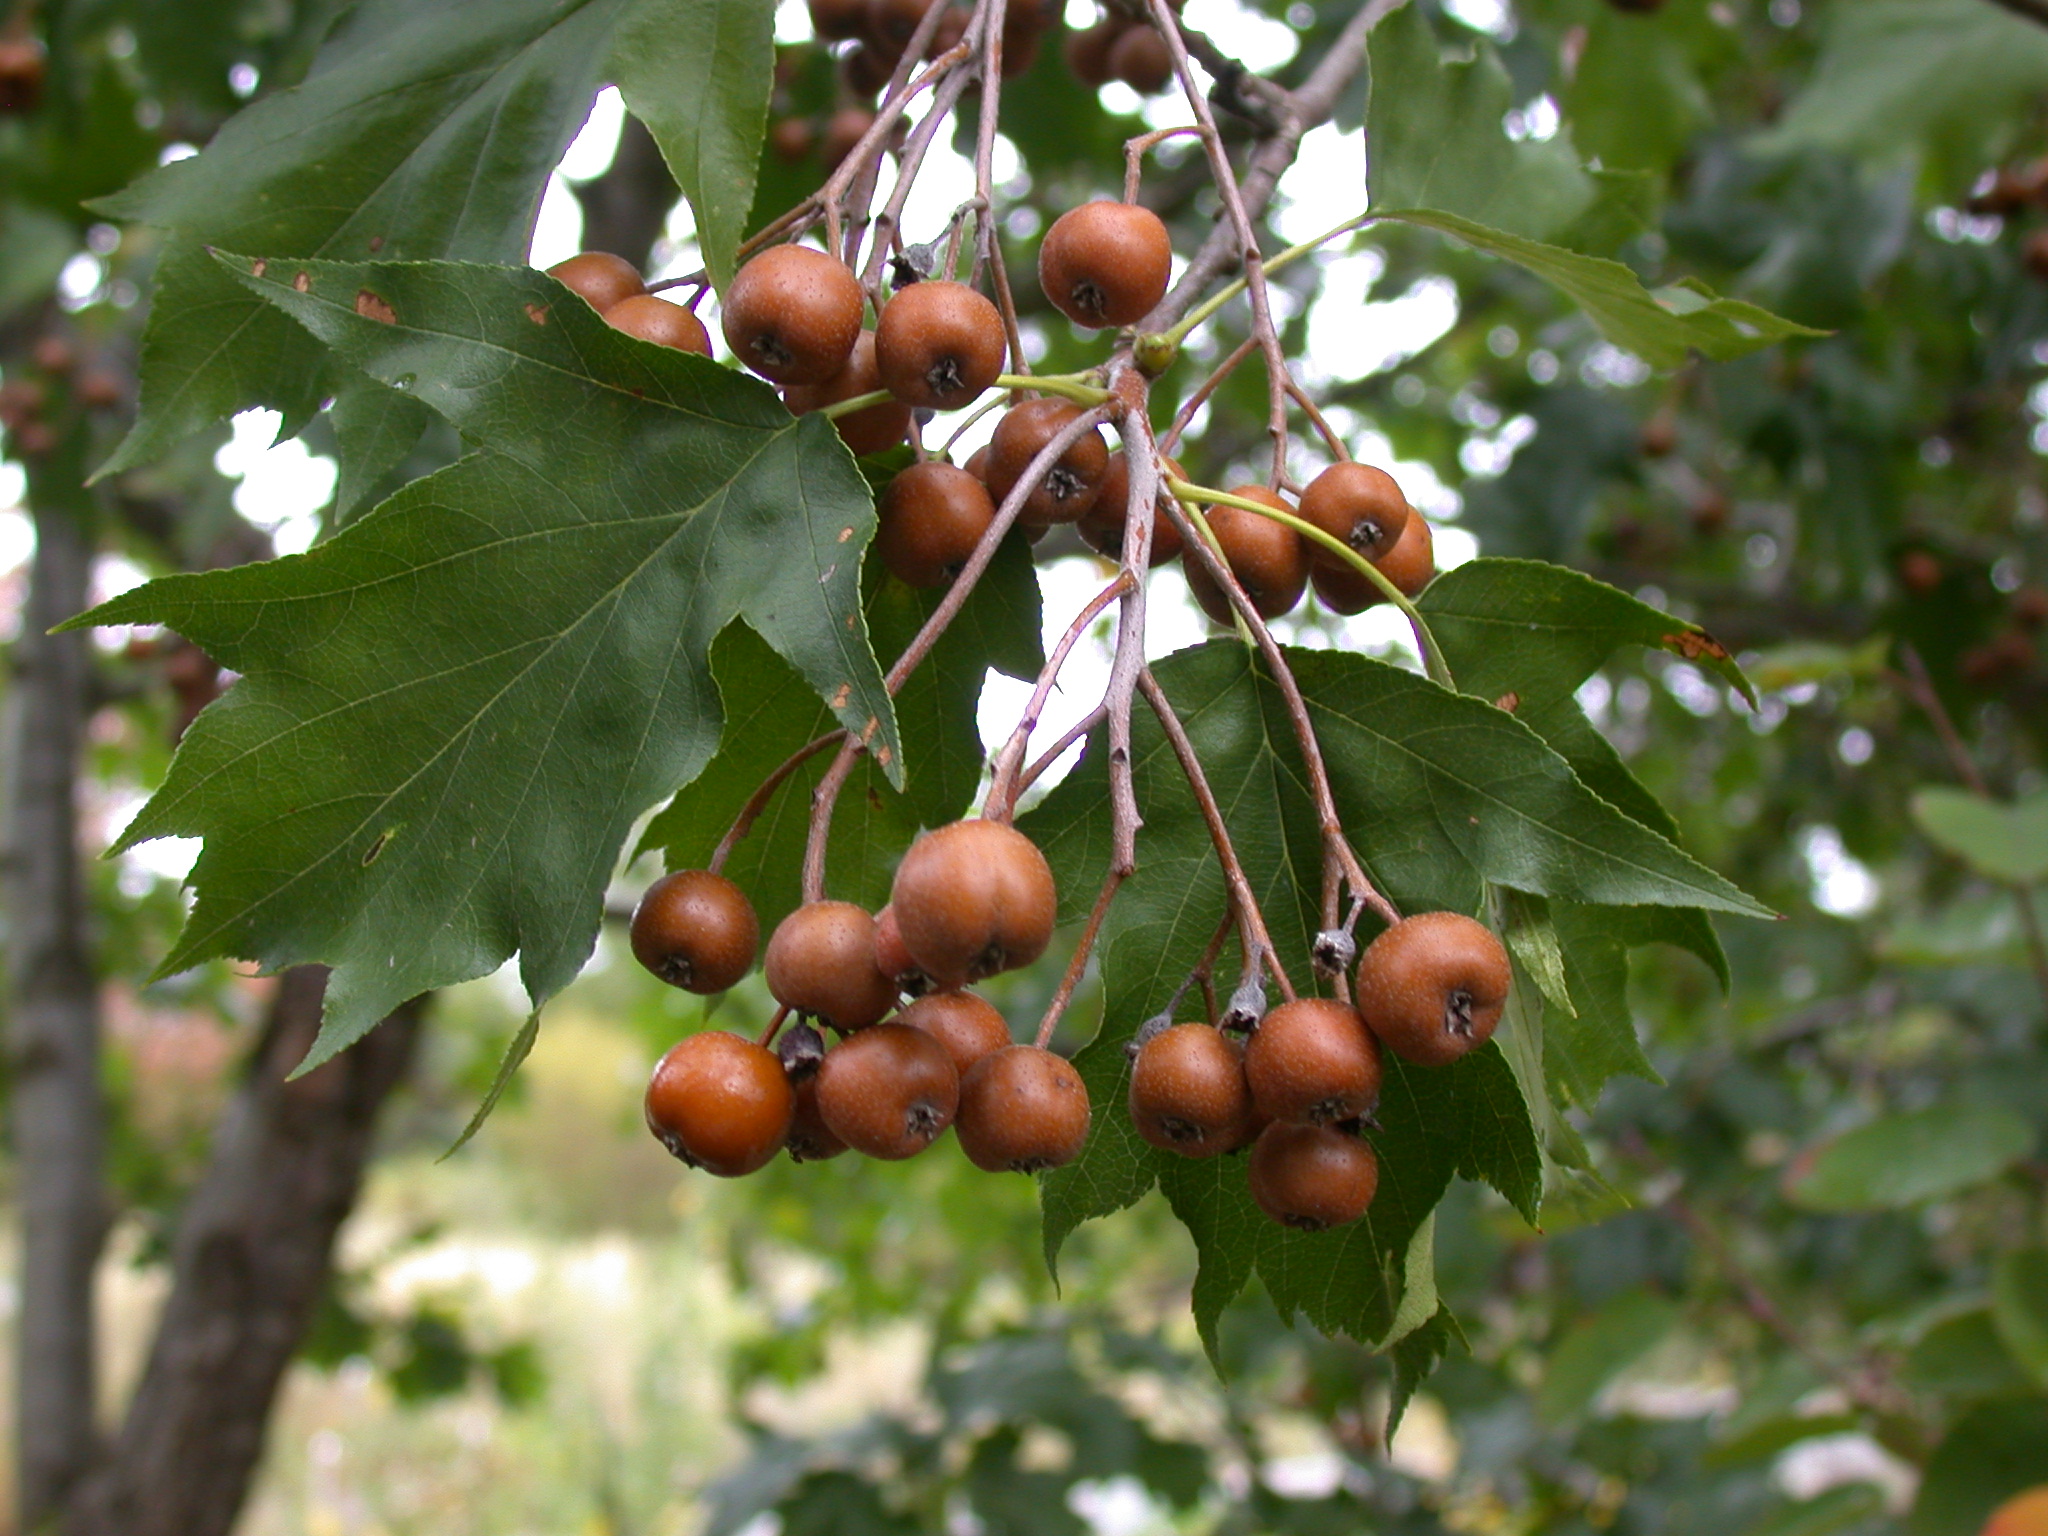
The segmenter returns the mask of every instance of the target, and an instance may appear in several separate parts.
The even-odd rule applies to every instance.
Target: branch
[[[2048,0],[1992,0],[1992,2],[2017,15],[2041,25],[2048,26]]]

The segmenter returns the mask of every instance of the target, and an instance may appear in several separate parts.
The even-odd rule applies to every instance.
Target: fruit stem
[[[707,866],[711,873],[720,874],[734,847],[747,836],[752,826],[777,790],[801,765],[826,747],[842,740],[847,733],[842,729],[826,733],[801,747],[771,772],[745,803],[713,852]]]
[[[1448,690],[1456,687],[1439,648],[1418,609],[1381,570],[1341,540],[1295,515],[1254,500],[1169,478],[1168,489],[1179,499],[1200,504],[1220,504],[1251,511],[1294,529],[1298,534],[1341,558],[1364,575],[1402,612],[1409,622],[1430,679]]]
[[[1017,791],[1019,798],[1072,745],[1103,722],[1107,713],[1107,704],[1098,704],[1089,714],[1069,728],[1057,741],[1029,765],[1019,776]]]
[[[1083,382],[1085,375],[1023,375],[1006,373],[998,376],[994,386],[999,389],[1029,391],[1059,395],[1078,404],[1092,406],[1105,404],[1113,398],[1108,390]]]
[[[997,393],[991,395],[972,408],[940,448],[939,455],[949,458],[960,439],[973,424],[991,412],[1001,408],[1007,403],[1008,395]]]
[[[1135,203],[1141,176],[1141,162],[1144,155],[1159,144],[1177,136],[1192,135],[1198,136],[1204,131],[1196,125],[1182,125],[1152,131],[1127,140],[1124,146],[1126,165],[1123,199],[1125,203]]]
[[[765,1049],[771,1044],[791,1010],[787,1004],[778,1007],[756,1039],[756,1044]]]
[[[1103,610],[1129,590],[1134,580],[1130,572],[1124,570],[1077,613],[1044,665],[1021,718],[997,759],[983,813],[984,818],[1008,824],[1014,817],[1019,788],[1017,778],[1032,731],[1037,724],[1059,672],[1072,649]]]
[[[1274,946],[1196,752],[1179,719],[1148,667],[1140,671],[1137,686],[1157,717],[1197,801],[1221,863],[1232,906],[1240,925],[1248,970],[1256,971],[1262,958],[1271,969],[1287,1001],[1294,1001],[1297,995]]]
[[[1037,1030],[1034,1043],[1038,1049],[1045,1049],[1068,1005],[1085,967],[1110,904],[1127,872],[1112,865],[1099,892],[1097,899],[1060,983]]]
[[[871,407],[889,402],[893,397],[888,390],[875,390],[850,397],[820,409],[818,413],[828,419],[834,420]]]

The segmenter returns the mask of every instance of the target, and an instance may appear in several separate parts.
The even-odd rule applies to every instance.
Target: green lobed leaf
[[[1999,1335],[2015,1360],[2025,1367],[2040,1385],[2048,1388],[2048,1248],[2034,1246],[2006,1252],[1998,1257],[1993,1276],[1993,1315]]]
[[[1717,296],[1691,279],[1651,292],[1623,263],[1581,254],[1431,208],[1374,208],[1374,216],[1434,229],[1489,255],[1512,261],[1559,289],[1582,308],[1603,337],[1660,370],[1676,369],[1696,350],[1716,362],[1734,359],[1792,337],[1826,334],[1784,319],[1745,301]]]
[[[1918,1111],[1885,1117],[1850,1131],[1800,1155],[1787,1171],[1786,1193],[1797,1204],[1813,1210],[1847,1211],[1900,1208],[1948,1196],[1994,1178],[2031,1150],[2033,1131],[2016,1113],[1997,1105],[1949,1102]]]
[[[1576,219],[1594,200],[1596,189],[1563,135],[1542,142],[1509,140],[1502,121],[1514,103],[1513,83],[1490,41],[1475,38],[1472,57],[1463,63],[1444,58],[1427,13],[1413,5],[1400,8],[1374,28],[1369,45],[1370,93],[1367,114],[1370,205],[1438,209],[1531,237],[1547,236]]]
[[[705,265],[718,290],[729,282],[753,197],[775,68],[774,8],[757,0],[640,0],[621,18],[609,66],[628,108],[647,125],[692,209]]]
[[[201,154],[152,171],[99,205],[104,213],[170,230],[143,343],[139,418],[102,473],[156,457],[177,440],[240,409],[266,404],[283,413],[287,435],[305,424],[331,386],[319,344],[209,261],[205,246],[264,252],[271,256],[509,261],[523,259],[547,176],[586,117],[618,29],[651,0],[504,0],[483,8],[456,0],[362,0],[337,21],[303,84],[261,99],[230,119]],[[688,54],[692,40],[674,33],[643,65],[654,69]]]
[[[1910,803],[1916,825],[1937,845],[1989,879],[2028,885],[2048,878],[2048,792],[2037,793],[2014,804],[2005,804],[1971,792],[1943,787],[1918,789]]]
[[[333,527],[344,525],[370,506],[370,500],[385,477],[398,467],[418,443],[433,419],[433,412],[417,399],[360,374],[340,383],[329,413],[337,444],[338,475],[332,514]]]
[[[1447,1307],[1440,1305],[1425,1324],[1400,1339],[1391,1350],[1394,1367],[1394,1379],[1390,1396],[1386,1436],[1391,1441],[1415,1392],[1453,1348],[1466,1344],[1463,1331]]]
[[[595,938],[603,889],[632,822],[704,767],[719,740],[721,713],[708,658],[713,641],[737,617],[759,632],[901,783],[901,746],[858,605],[860,561],[874,524],[868,489],[827,421],[791,418],[766,386],[705,360],[626,337],[541,272],[440,263],[333,264],[222,259],[351,362],[443,414],[477,450],[406,489],[305,556],[147,584],[74,623],[169,623],[244,678],[188,732],[164,785],[125,833],[121,846],[173,834],[207,839],[192,876],[198,898],[166,972],[213,954],[237,954],[272,968],[318,958],[336,967],[314,1062],[349,1044],[400,1000],[489,970],[515,951],[536,1007],[575,975]]]

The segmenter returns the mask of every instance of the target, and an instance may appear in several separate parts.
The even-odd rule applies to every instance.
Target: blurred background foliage
[[[2038,902],[2048,863],[2048,496],[2047,29],[1986,0],[1415,0],[1449,51],[1495,50],[1512,83],[1511,136],[1568,140],[1601,168],[1599,199],[1563,239],[1663,283],[1686,273],[1832,335],[1657,378],[1529,276],[1411,229],[1376,230],[1283,276],[1289,340],[1340,430],[1387,453],[1457,550],[1565,561],[1701,622],[1739,651],[1764,695],[1754,713],[1682,660],[1617,661],[1580,695],[1701,857],[1785,914],[1778,924],[1723,925],[1735,985],[1668,951],[1637,957],[1631,998],[1660,1085],[1618,1082],[1580,1121],[1598,1174],[1554,1190],[1539,1234],[1483,1189],[1457,1186],[1437,1220],[1438,1283],[1465,1334],[1385,1444],[1389,1365],[1241,1299],[1213,1373],[1187,1319],[1192,1250],[1158,1200],[1080,1231],[1048,1278],[1029,1183],[976,1176],[949,1143],[911,1164],[779,1165],[737,1186],[683,1174],[637,1124],[646,1068],[704,1009],[639,973],[610,934],[480,1139],[441,1162],[519,1021],[517,991],[490,980],[444,994],[283,1403],[248,1533],[866,1533],[1432,1532],[1959,1536],[2048,1470],[2048,1076]],[[204,140],[241,101],[292,83],[334,3],[59,0],[34,17],[48,59],[40,99],[0,114],[0,505],[0,612],[18,602],[31,502],[99,519],[101,591],[195,562],[257,528],[286,550],[318,534],[325,426],[270,454],[258,420],[81,493],[127,421],[152,236],[99,223],[80,204]],[[104,1283],[111,1405],[131,1379],[161,1287],[165,1244],[260,1013],[265,984],[215,965],[144,988],[182,913],[176,848],[95,866],[94,909],[107,998],[119,1211]],[[1005,97],[1012,272],[1057,210],[1115,183],[1120,141],[1158,113],[1121,86],[1085,92],[1051,46]],[[102,846],[162,774],[172,731],[214,683],[171,639],[138,635],[103,646],[85,809]],[[1350,0],[1188,0],[1187,20],[1257,67],[1295,80],[1352,11]],[[1314,137],[1273,218],[1290,240],[1356,210],[1362,93]],[[1198,421],[1196,454],[1219,474],[1259,451],[1264,386],[1246,369]],[[1196,165],[1169,145],[1147,187],[1191,251],[1213,209]],[[1018,286],[1042,367],[1085,366],[1095,351]],[[832,72],[792,42],[778,114],[827,112]],[[757,214],[772,215],[818,179],[816,160],[767,158]],[[1016,1021],[1034,1017],[1050,980],[1027,972],[997,994]],[[765,1016],[756,981],[720,1005],[719,1022],[749,1028]],[[542,220],[571,249],[578,209],[561,184]],[[1238,339],[1227,317],[1173,381]],[[657,255],[690,267],[686,213]],[[1379,352],[1332,349],[1365,318]]]

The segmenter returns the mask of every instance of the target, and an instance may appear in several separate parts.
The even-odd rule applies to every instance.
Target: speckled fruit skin
[[[974,980],[1029,963],[1043,953],[1050,939],[1056,912],[1056,890],[1050,868],[1037,846],[1011,826],[974,818],[954,823],[920,837],[905,855],[895,875],[890,903],[906,950],[941,990],[956,990]]]
[[[954,409],[968,404],[989,387],[1001,373],[1007,353],[1002,317],[992,302],[968,285],[947,281],[922,281],[897,290],[881,310],[876,332],[877,361],[883,388],[912,407]]]
[[[623,258],[603,251],[585,251],[548,268],[548,273],[580,296],[601,314],[628,298],[645,294],[641,272]]]
[[[1204,510],[1229,567],[1262,618],[1274,619],[1290,611],[1300,600],[1309,580],[1310,566],[1306,544],[1293,529],[1246,509],[1214,504]],[[1228,596],[1198,556],[1191,555],[1184,562],[1189,589],[1205,613],[1217,624],[1231,624],[1232,610]],[[1235,487],[1230,494],[1292,512],[1285,500],[1261,485]]]
[[[1276,1121],[1321,1125],[1355,1120],[1371,1113],[1378,1101],[1382,1077],[1380,1048],[1356,1010],[1330,999],[1303,998],[1272,1009],[1253,1032],[1245,1050],[1245,1076],[1258,1111]]]
[[[820,251],[799,245],[780,245],[761,252],[739,269],[724,295],[721,322],[728,345],[743,365],[780,384],[812,385],[826,382],[846,365],[860,333],[864,299],[857,278],[843,263]]]
[[[619,330],[649,342],[706,357],[710,357],[711,349],[708,333],[699,319],[686,308],[654,295],[643,294],[627,297],[603,312],[606,323]]]
[[[1303,491],[1298,510],[1300,517],[1369,559],[1391,550],[1409,522],[1410,508],[1398,484],[1381,469],[1354,461],[1332,465],[1316,476]],[[1344,562],[1328,550],[1312,544],[1308,547],[1312,564],[1348,569]]]
[[[816,1078],[818,1111],[826,1127],[850,1148],[880,1160],[902,1160],[925,1150],[953,1121],[960,1097],[960,1080],[945,1046],[930,1033],[893,1021],[859,1032],[827,1052]]]
[[[1244,1072],[1242,1047],[1207,1024],[1187,1023],[1166,1029],[1143,1045],[1133,1066],[1128,1104],[1134,1127],[1147,1143],[1188,1158],[1204,1158],[1230,1151],[1245,1143],[1254,1109]]]
[[[2048,1536],[2048,1483],[2016,1494],[1994,1510],[1979,1536]]]
[[[1439,1067],[1456,1060],[1492,1037],[1512,985],[1512,968],[1501,942],[1482,924],[1457,912],[1433,912],[1414,915],[1386,929],[1368,946],[1358,965],[1357,1006],[1378,1041],[1406,1062]]]
[[[1372,562],[1406,597],[1418,596],[1434,577],[1433,536],[1424,516],[1412,513],[1393,547]],[[1336,612],[1348,615],[1355,614],[1384,600],[1380,590],[1370,579],[1350,566],[1312,564],[1311,577],[1317,597]]]
[[[993,521],[996,507],[981,482],[964,470],[936,459],[908,466],[892,479],[878,501],[878,526],[873,547],[889,571],[910,586],[928,589],[950,585]]]
[[[778,1060],[769,1050],[730,1032],[712,1031],[686,1037],[666,1053],[654,1070],[644,1097],[646,1124],[673,1156],[720,1177],[738,1177],[754,1171],[769,1161],[781,1147],[794,1119],[795,1095]]]
[[[895,921],[893,907],[885,905],[875,916],[875,951],[877,967],[883,974],[897,980],[903,991],[922,991],[928,982],[903,944],[900,931]]]
[[[873,918],[861,907],[847,902],[823,901],[800,907],[784,918],[770,938],[764,966],[767,985],[777,1001],[803,1013],[814,1015],[845,1031],[876,1023],[895,1007],[898,995],[895,982],[881,973],[875,958]]]
[[[1113,45],[1131,23],[1113,15],[1083,30],[1070,32],[1063,46],[1063,57],[1070,74],[1082,85],[1098,89],[1114,78],[1109,63],[1109,54]]]
[[[917,1000],[899,1014],[900,1022],[930,1034],[945,1047],[957,1071],[963,1078],[981,1059],[1013,1043],[1007,1021],[995,1007],[976,994],[958,991],[931,994]]]
[[[822,384],[785,388],[783,399],[791,414],[802,414],[881,389],[875,357],[874,333],[862,330],[844,368]],[[857,455],[880,453],[902,442],[908,431],[912,414],[911,407],[891,399],[833,418],[834,426],[850,450]]]
[[[1040,284],[1048,300],[1074,323],[1091,328],[1135,325],[1161,301],[1169,282],[1172,255],[1170,235],[1157,215],[1136,204],[1097,200],[1070,210],[1057,218],[1041,242],[1038,259]]]
[[[1126,451],[1120,450],[1112,454],[1092,505],[1077,521],[1074,529],[1084,542],[1107,558],[1120,560],[1128,520],[1129,482],[1129,463]],[[1178,527],[1155,505],[1148,565],[1154,568],[1179,556],[1184,543]]]
[[[1297,1230],[1318,1231],[1355,1221],[1367,1211],[1377,1190],[1378,1164],[1371,1147],[1358,1137],[1326,1128],[1277,1122],[1264,1129],[1253,1146],[1247,1168],[1249,1189],[1256,1203],[1271,1219]]]
[[[1129,28],[1110,46],[1107,61],[1113,76],[1129,85],[1141,95],[1153,95],[1164,89],[1173,78],[1173,56],[1163,37],[1152,26],[1140,24]]]
[[[1065,1165],[1079,1155],[1090,1125],[1090,1107],[1085,1083],[1070,1063],[1050,1052],[1029,1045],[1012,1045],[983,1058],[963,1079],[956,1131],[964,1152],[976,1166],[986,1171],[1036,1172]]]
[[[637,960],[663,981],[701,995],[721,992],[736,984],[752,967],[759,943],[758,919],[748,899],[735,883],[703,869],[668,873],[649,886],[635,910],[630,929],[630,943]]]
[[[845,1152],[848,1146],[826,1126],[817,1108],[817,1082],[815,1076],[796,1088],[792,1123],[785,1139],[785,1148],[792,1161],[800,1163],[828,1160]]]
[[[1022,477],[1036,454],[1082,412],[1078,406],[1054,396],[1025,401],[1002,414],[989,442],[984,476],[992,497],[999,505]],[[1107,446],[1097,429],[1083,432],[1057,459],[1042,481],[1029,491],[1020,513],[1022,522],[1041,526],[1077,520],[1094,505],[1110,462]]]

